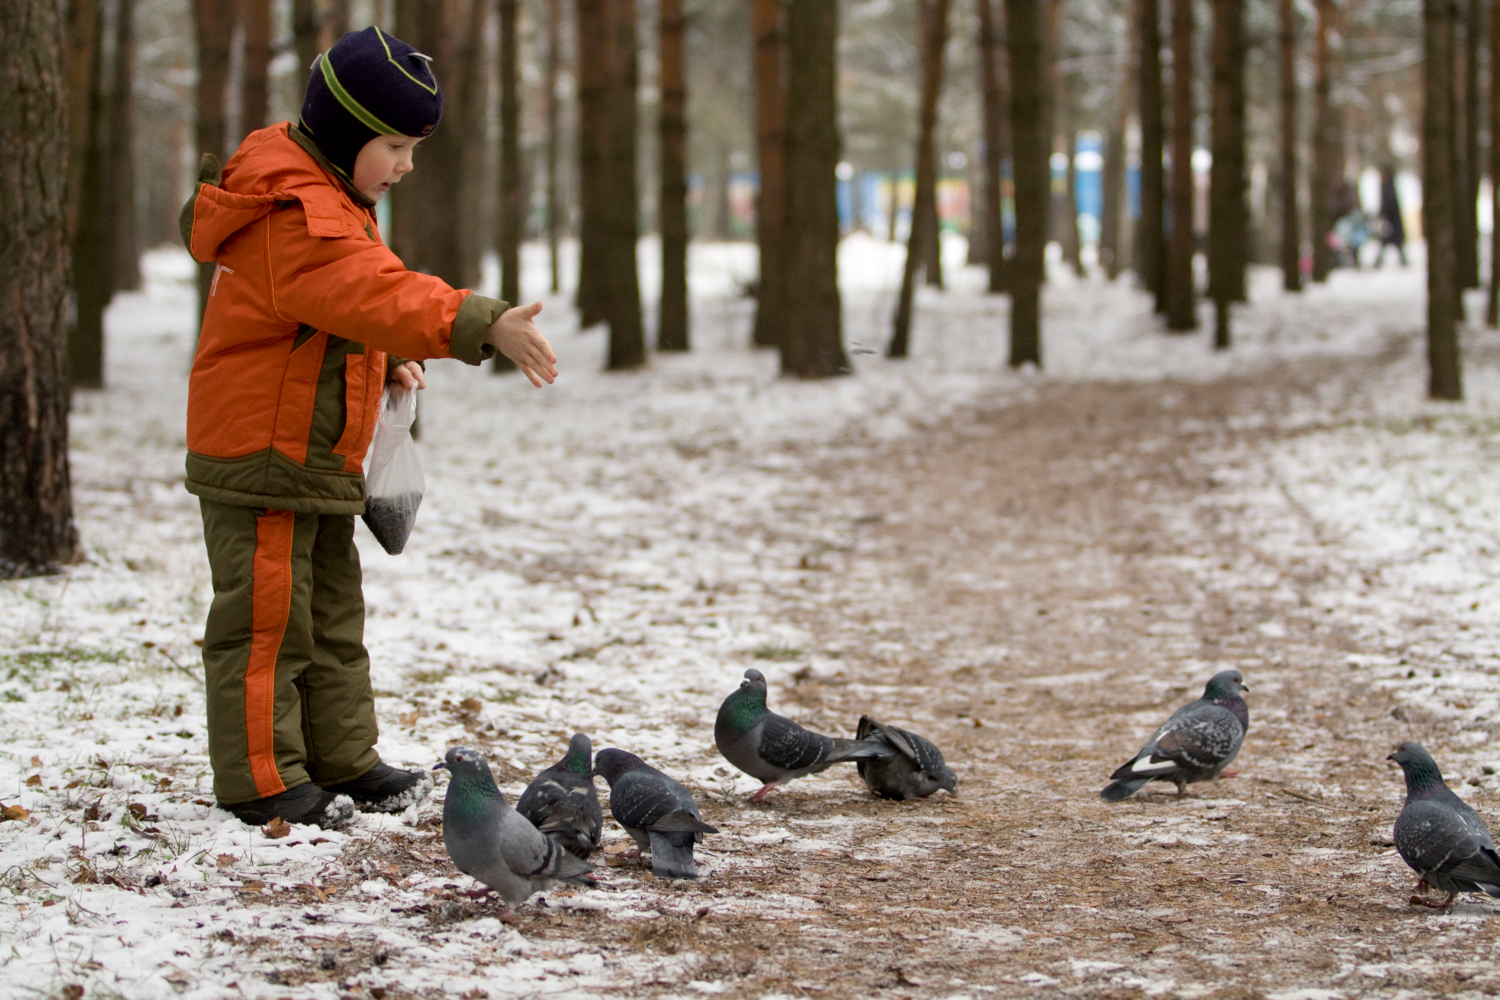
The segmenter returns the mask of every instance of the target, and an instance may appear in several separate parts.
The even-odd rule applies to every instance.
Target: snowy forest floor
[[[428,767],[455,743],[483,749],[508,795],[561,754],[572,731],[636,752],[689,784],[711,824],[697,882],[662,882],[637,861],[598,862],[602,889],[547,892],[501,923],[499,904],[470,901],[440,842],[441,792],[403,817],[367,817],[341,834],[299,827],[275,840],[212,809],[196,648],[209,593],[195,502],[180,487],[190,293],[178,256],[153,257],[151,284],[111,311],[110,390],[78,398],[73,422],[75,494],[88,560],[62,577],[0,584],[0,801],[29,814],[0,824],[0,996],[185,997],[1152,996],[1291,999],[1496,994],[1497,904],[1472,896],[1442,914],[1409,905],[1415,879],[1389,845],[1404,789],[1387,755],[1400,739],[1419,739],[1492,826],[1500,812],[1500,334],[1465,333],[1467,403],[1426,403],[1420,270],[1344,273],[1296,298],[1257,273],[1230,353],[1161,332],[1138,292],[1056,273],[1046,296],[1046,374],[1005,370],[1005,300],[983,296],[976,270],[920,297],[913,358],[899,364],[865,353],[883,343],[900,251],[856,238],[841,251],[854,377],[816,385],[777,380],[774,357],[743,349],[751,305],[733,293],[752,263],[743,246],[695,250],[695,351],[622,376],[598,373],[603,333],[572,331],[560,299],[542,317],[562,356],[563,380],[543,391],[451,364],[434,365],[422,415],[429,490],[408,553],[387,558],[361,530],[383,757]],[[750,805],[755,783],[713,751],[713,712],[749,665],[771,678],[771,708],[825,732],[849,735],[862,712],[922,732],[941,745],[961,779],[957,796],[903,804],[872,800],[850,766],[798,781]],[[1252,724],[1233,779],[1104,804],[1096,793],[1166,715],[1229,665],[1246,675]],[[607,822],[607,848],[627,839]]]

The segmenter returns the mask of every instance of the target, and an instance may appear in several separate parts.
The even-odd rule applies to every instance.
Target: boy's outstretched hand
[[[388,381],[398,381],[405,389],[425,389],[425,373],[421,365],[414,361],[408,361],[392,368]]]
[[[484,340],[513,361],[536,387],[541,387],[544,382],[551,384],[557,376],[556,357],[547,339],[534,324],[533,319],[542,309],[542,304],[537,302],[530,305],[513,307],[502,314],[489,328]]]

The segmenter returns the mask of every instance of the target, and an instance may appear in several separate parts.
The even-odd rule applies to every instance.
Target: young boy
[[[260,129],[246,138],[222,172],[209,156],[182,218],[183,240],[197,261],[216,262],[188,392],[186,488],[200,500],[214,593],[204,637],[209,748],[217,803],[248,824],[275,819],[332,826],[349,821],[355,807],[393,813],[424,797],[433,785],[426,772],[395,769],[378,758],[354,517],[365,509],[363,464],[388,378],[422,389],[421,359],[452,357],[475,366],[499,349],[538,387],[556,378],[555,354],[532,321],[541,304],[515,308],[406,269],[380,240],[372,207],[412,166],[412,151],[440,122],[443,95],[424,55],[374,27],[346,35],[313,66],[300,121]]]

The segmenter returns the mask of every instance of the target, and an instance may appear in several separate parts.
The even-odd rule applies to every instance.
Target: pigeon
[[[593,778],[591,741],[585,734],[575,734],[571,739],[568,752],[561,760],[539,773],[518,799],[515,810],[575,856],[584,859],[600,844],[603,821],[603,814]]]
[[[1445,901],[1436,905],[1413,895],[1411,902],[1445,909],[1452,906],[1459,892],[1481,892],[1500,898],[1500,855],[1486,826],[1477,812],[1448,788],[1435,761],[1419,743],[1407,741],[1386,759],[1398,762],[1404,773],[1407,792],[1406,802],[1394,826],[1394,842],[1402,858],[1420,877],[1418,892],[1427,886],[1449,893]]]
[[[888,758],[857,761],[858,772],[872,792],[881,797],[900,800],[915,798],[926,798],[941,788],[956,795],[957,777],[946,764],[942,753],[936,745],[920,735],[882,723],[863,715],[858,722],[857,739],[886,743],[898,752]]]
[[[499,893],[509,908],[519,904],[555,880],[592,886],[597,884],[589,874],[593,866],[577,859],[513,810],[495,784],[489,765],[478,752],[462,747],[453,747],[433,770],[445,768],[452,774],[444,804],[443,825],[444,844],[451,859],[461,871]]]
[[[1238,670],[1224,670],[1209,679],[1201,698],[1178,709],[1135,756],[1111,775],[1112,782],[1099,793],[1105,801],[1119,801],[1131,795],[1151,780],[1166,780],[1177,784],[1179,797],[1187,784],[1216,778],[1239,752],[1248,726],[1248,708],[1240,693],[1248,690]]]
[[[749,797],[750,801],[759,801],[778,784],[809,774],[819,772],[838,762],[891,758],[895,752],[888,742],[830,737],[810,731],[794,722],[767,709],[767,683],[759,669],[746,669],[738,690],[730,694],[720,706],[714,728],[715,743],[721,754],[738,769],[762,781],[765,785]]]
[[[695,802],[686,788],[662,772],[645,764],[638,756],[612,748],[600,752],[596,759],[596,770],[611,786],[609,802],[612,814],[641,850],[652,852],[652,873],[661,878],[697,878],[697,871],[693,855],[695,843],[701,843],[704,834],[718,833],[717,829],[703,822]]]

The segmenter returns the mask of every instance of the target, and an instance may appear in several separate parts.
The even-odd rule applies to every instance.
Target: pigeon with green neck
[[[451,776],[446,795],[443,814],[443,839],[449,855],[459,870],[499,893],[509,907],[514,907],[554,882],[561,881],[593,886],[592,866],[572,855],[510,807],[495,783],[489,765],[481,755],[468,748],[454,747],[433,770],[446,768]]]
[[[1442,903],[1432,903],[1419,896],[1411,897],[1411,903],[1439,908],[1451,908],[1459,892],[1481,892],[1500,898],[1500,855],[1487,827],[1476,811],[1448,788],[1435,761],[1419,743],[1407,741],[1386,759],[1399,763],[1404,773],[1407,795],[1405,805],[1394,826],[1394,842],[1402,858],[1419,875],[1418,892],[1428,886],[1449,893]]]
[[[714,732],[716,745],[721,754],[737,768],[765,783],[748,799],[758,802],[773,788],[787,781],[824,770],[836,763],[890,758],[895,752],[889,744],[874,740],[855,740],[821,735],[767,709],[767,681],[759,669],[746,669],[741,685],[725,699],[718,712]]]

